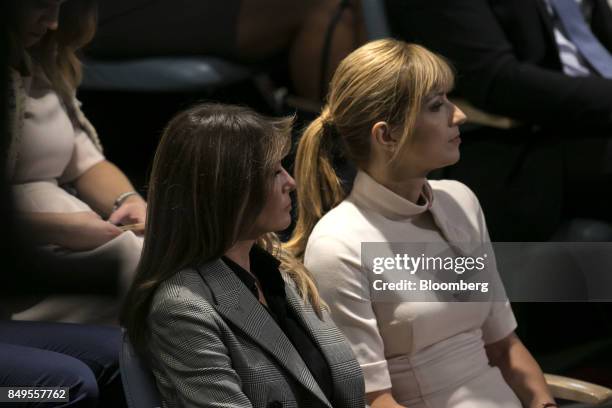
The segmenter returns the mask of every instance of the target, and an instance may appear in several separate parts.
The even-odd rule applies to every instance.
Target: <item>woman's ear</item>
[[[375,123],[372,127],[371,131],[372,143],[378,145],[385,150],[390,152],[394,152],[397,147],[397,140],[393,138],[391,133],[391,129],[387,122],[382,121]]]

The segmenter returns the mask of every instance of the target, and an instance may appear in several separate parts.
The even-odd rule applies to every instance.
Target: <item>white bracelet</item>
[[[125,200],[131,196],[136,195],[140,195],[135,191],[128,191],[130,192],[125,192],[119,195],[116,199],[113,206],[112,212],[114,212],[123,204]]]

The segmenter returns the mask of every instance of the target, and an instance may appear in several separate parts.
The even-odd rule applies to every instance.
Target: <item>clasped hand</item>
[[[108,220],[112,225],[135,226],[129,229],[138,235],[142,235],[144,231],[146,215],[146,203],[140,196],[134,195],[125,200],[125,202],[116,210],[111,214]]]
[[[95,249],[120,235],[124,231],[117,225],[134,225],[134,228],[129,229],[138,235],[144,234],[144,227],[146,216],[146,204],[143,199],[138,196],[127,200],[115,211],[111,214],[108,221],[104,221],[97,213],[91,211],[72,213],[68,215],[70,222],[66,223],[64,227],[68,229],[65,234],[61,234],[62,238],[58,244],[68,249],[76,251],[83,251]]]

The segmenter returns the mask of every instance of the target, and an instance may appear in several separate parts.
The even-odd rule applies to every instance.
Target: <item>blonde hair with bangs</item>
[[[298,218],[292,238],[285,247],[299,259],[303,258],[308,237],[315,225],[323,215],[341,202],[347,196],[333,167],[334,154],[339,150],[359,168],[365,168],[370,159],[370,135],[373,125],[381,120],[387,122],[393,131],[401,131],[402,135],[392,161],[398,158],[405,149],[409,149],[417,117],[427,96],[433,93],[450,91],[454,84],[454,72],[445,59],[421,46],[392,39],[384,39],[368,43],[349,54],[339,65],[331,81],[326,103],[320,115],[306,128],[298,146],[295,164],[295,175],[297,186]]]

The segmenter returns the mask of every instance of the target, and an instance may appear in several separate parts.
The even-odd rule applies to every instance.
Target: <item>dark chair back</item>
[[[120,369],[126,400],[129,408],[148,408],[161,407],[161,399],[152,372],[143,360],[137,355],[130,342],[126,333],[124,331],[123,341],[120,359]]]
[[[384,0],[361,0],[362,11],[368,39],[370,41],[391,37],[391,32],[388,21],[385,8]]]

